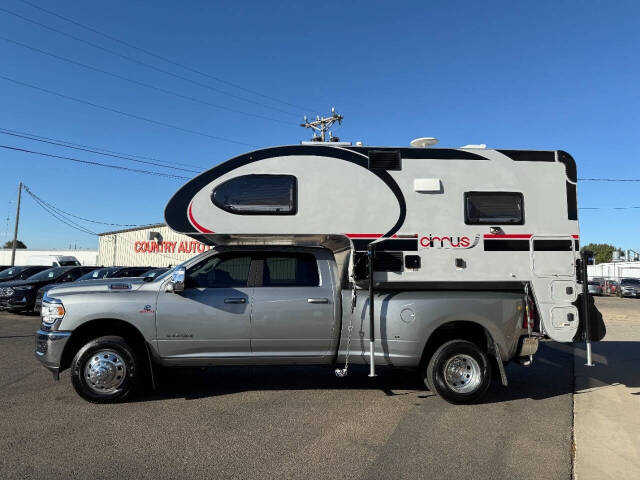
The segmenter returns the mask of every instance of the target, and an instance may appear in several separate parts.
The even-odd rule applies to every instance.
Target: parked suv
[[[603,283],[599,280],[591,280],[589,281],[588,282],[588,293],[592,295],[602,295],[604,291],[604,287]]]
[[[29,312],[34,310],[36,295],[40,287],[53,283],[72,282],[95,267],[53,267],[39,272],[31,276],[24,280],[17,280],[0,283],[0,305],[5,308],[12,311],[22,311]]]
[[[640,279],[632,278],[622,278],[617,293],[619,297],[632,297],[636,298],[640,297]]]
[[[5,282],[15,280],[23,280],[43,270],[51,268],[47,266],[13,266],[0,271],[0,282]]]

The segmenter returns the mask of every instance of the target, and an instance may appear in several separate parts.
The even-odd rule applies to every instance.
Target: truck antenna
[[[334,106],[331,109],[332,116],[328,117],[324,117],[316,116],[316,120],[308,121],[308,117],[304,115],[304,123],[300,124],[301,127],[313,129],[313,135],[311,141],[326,142],[326,134],[334,123],[338,123],[340,126],[344,117],[336,112]],[[334,137],[329,131],[329,141],[334,142],[339,141],[339,137]]]

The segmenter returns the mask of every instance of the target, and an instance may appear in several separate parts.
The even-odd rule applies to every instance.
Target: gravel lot
[[[67,371],[57,383],[33,356],[33,334],[39,324],[39,318],[0,312],[0,479],[21,478],[238,478],[249,479],[280,478],[347,478],[558,479],[571,478],[573,361],[571,345],[545,343],[533,368],[508,366],[509,387],[493,386],[483,405],[452,406],[427,392],[409,372],[382,370],[374,381],[368,378],[364,368],[353,368],[348,378],[336,379],[330,369],[295,367],[221,368],[163,371],[159,391],[121,405],[94,405],[81,400],[72,389]]]

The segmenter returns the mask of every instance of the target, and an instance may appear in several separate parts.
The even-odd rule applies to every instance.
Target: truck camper
[[[148,363],[166,365],[319,364],[334,367],[337,376],[347,375],[349,362],[369,365],[370,376],[376,376],[375,364],[417,369],[427,388],[452,403],[478,402],[494,378],[508,385],[504,364],[512,360],[530,366],[542,338],[563,342],[600,340],[605,334],[601,318],[586,294],[586,264],[579,251],[576,163],[566,151],[544,151],[489,149],[478,146],[449,149],[426,148],[434,140],[421,138],[410,147],[372,147],[339,142],[315,142],[261,149],[227,160],[193,178],[177,191],[165,208],[165,220],[172,229],[213,247],[149,283],[134,280],[55,288],[43,298],[43,327],[37,334],[36,355],[55,375],[69,366],[77,393],[92,401],[105,402],[123,399],[135,388]],[[588,326],[591,311],[598,328]]]

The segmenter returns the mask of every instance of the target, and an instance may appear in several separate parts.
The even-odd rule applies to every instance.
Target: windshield
[[[27,278],[28,281],[41,281],[45,280],[54,279],[58,277],[69,269],[66,267],[55,267],[40,272]]]
[[[157,269],[148,270],[148,271],[141,275],[141,277],[146,278],[155,278],[159,276],[163,273],[166,272],[166,268],[159,268]]]
[[[0,279],[14,276],[18,274],[26,269],[26,267],[12,267],[2,270],[0,273]]]
[[[111,272],[115,270],[114,268],[100,268],[87,273],[78,278],[78,281],[96,279],[100,279],[104,278]]]
[[[80,266],[80,264],[78,261],[74,260],[69,260],[65,261],[60,261],[58,262],[60,266]]]
[[[154,281],[161,280],[162,280],[168,277],[177,267],[178,266],[170,268],[169,269],[160,275],[155,278]],[[177,265],[180,266],[182,265]]]

